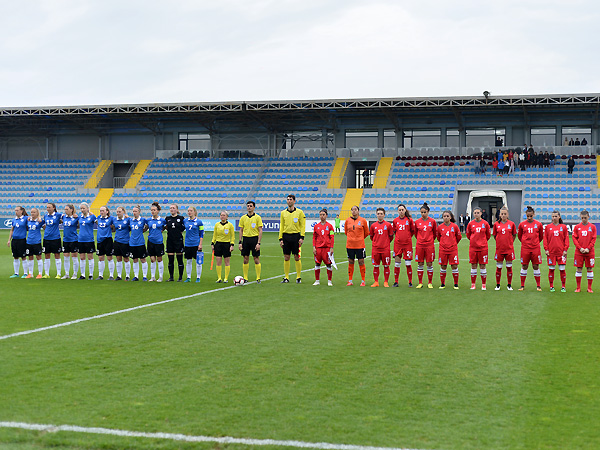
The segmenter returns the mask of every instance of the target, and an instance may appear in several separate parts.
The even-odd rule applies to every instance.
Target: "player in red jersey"
[[[395,264],[394,273],[395,281],[393,287],[399,287],[398,283],[402,259],[404,257],[405,265],[407,270],[408,286],[412,288],[412,268],[411,264],[413,255],[412,238],[414,234],[414,223],[408,210],[405,205],[401,204],[398,207],[398,217],[393,220],[393,227],[395,235],[394,246],[394,252]]]
[[[566,225],[564,225],[559,211],[555,210],[552,213],[552,223],[546,226],[544,232],[544,247],[547,258],[549,270],[549,283],[551,292],[555,292],[554,283],[555,266],[559,265],[560,276],[562,287],[560,292],[566,292],[566,259],[569,246],[569,233]]]
[[[415,236],[417,237],[415,257],[417,264],[417,268],[419,284],[417,286],[418,289],[423,287],[424,262],[427,266],[428,284],[428,288],[433,288],[433,262],[435,258],[435,252],[434,241],[437,231],[437,224],[435,220],[428,217],[430,208],[425,202],[420,209],[421,217],[414,222],[415,226]]]
[[[390,263],[390,243],[393,239],[394,235],[393,225],[385,220],[385,209],[380,207],[376,211],[378,221],[370,225],[370,237],[372,241],[372,258],[374,282],[371,287],[379,287],[379,274],[380,272],[379,265],[383,263],[384,271],[384,287],[389,287]]]
[[[455,219],[453,215],[449,210],[442,213],[443,223],[438,226],[436,232],[439,243],[439,251],[440,277],[441,284],[439,289],[445,289],[446,270],[448,263],[451,265],[454,282],[454,289],[459,289],[458,282],[459,277],[458,266],[458,249],[457,245],[462,237],[459,226],[455,224]]]
[[[495,290],[500,290],[500,284],[503,261],[506,261],[507,281],[507,289],[511,291],[514,289],[511,287],[513,273],[512,270],[512,263],[515,257],[514,250],[514,242],[517,232],[517,228],[513,221],[509,221],[509,212],[507,207],[503,206],[500,211],[500,220],[494,223],[492,230],[492,234],[496,241],[496,246],[495,259],[497,267],[496,274],[496,280],[497,284]]]
[[[520,223],[518,229],[518,237],[521,242],[521,262],[522,266],[520,271],[521,285],[519,291],[525,290],[525,284],[529,263],[531,262],[537,287],[537,291],[541,291],[541,273],[539,266],[542,262],[540,243],[544,239],[543,229],[543,225],[538,221],[534,219],[535,211],[530,205],[526,210],[526,220]]]
[[[320,285],[321,262],[325,263],[327,270],[328,286],[333,286],[332,281],[332,267],[329,254],[333,253],[334,239],[334,227],[327,221],[328,211],[324,208],[319,212],[320,222],[315,225],[313,229],[313,251],[315,263],[315,281],[313,285]]]
[[[592,287],[593,279],[593,269],[595,261],[595,245],[597,233],[595,225],[589,222],[589,212],[583,209],[580,214],[581,216],[581,223],[577,225],[573,228],[573,241],[575,248],[574,264],[576,268],[576,278],[577,288],[575,292],[581,292],[581,282],[583,265],[585,265],[587,273],[588,288],[587,293],[593,293]]]
[[[473,215],[474,219],[467,225],[466,235],[469,240],[469,262],[471,265],[471,289],[476,289],[477,267],[479,263],[481,282],[482,280],[482,290],[486,290],[486,285],[487,273],[486,266],[488,262],[488,241],[491,236],[491,229],[489,223],[481,218],[482,214],[481,208],[477,207],[473,211]]]

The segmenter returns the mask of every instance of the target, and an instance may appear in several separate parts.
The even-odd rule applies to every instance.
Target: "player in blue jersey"
[[[75,212],[75,208],[73,204],[69,204],[65,206],[64,213],[62,217],[63,227],[63,251],[65,274],[62,279],[69,279],[70,266],[71,260],[73,263],[73,274],[71,279],[77,279],[78,277],[79,266],[78,245],[78,235],[77,231],[78,225],[78,216]]]
[[[32,208],[31,215],[28,220],[27,223],[28,232],[26,241],[27,245],[27,253],[29,260],[28,265],[29,273],[26,278],[33,278],[34,268],[34,263],[33,258],[36,257],[38,264],[38,272],[37,279],[41,279],[43,274],[42,247],[42,241],[41,232],[44,222],[40,215],[39,208]]]
[[[195,207],[189,207],[187,211],[188,217],[184,221],[186,232],[184,246],[184,250],[186,261],[186,269],[187,277],[185,281],[190,283],[192,274],[192,265],[194,260],[196,260],[196,273],[197,275],[196,282],[200,282],[202,271],[203,257],[202,246],[204,234],[204,228],[203,223],[197,216],[197,211]]]
[[[48,203],[46,207],[47,213],[44,217],[45,224],[44,227],[44,235],[43,244],[45,257],[44,266],[44,273],[43,278],[50,278],[50,272],[51,262],[50,255],[54,254],[57,271],[57,274],[55,278],[60,279],[62,270],[62,262],[60,258],[60,254],[62,250],[59,227],[62,217],[57,211],[56,205],[53,203]]]
[[[86,277],[86,259],[89,267],[89,274],[88,279],[93,280],[94,269],[95,267],[94,255],[95,251],[94,232],[94,225],[97,219],[95,215],[90,212],[88,203],[84,202],[80,204],[81,214],[78,221],[79,225],[78,245],[79,249],[81,276],[78,278],[85,281]]]
[[[113,259],[114,248],[113,243],[112,233],[113,217],[110,216],[110,211],[106,206],[102,206],[99,211],[101,215],[97,217],[97,234],[96,238],[97,242],[97,251],[99,262],[98,266],[99,270],[97,280],[102,280],[104,276],[105,264],[105,259],[108,260],[109,272],[109,280],[114,280],[113,276],[115,267]]]
[[[146,219],[140,216],[141,208],[137,206],[132,209],[133,216],[130,220],[130,224],[131,232],[129,244],[131,256],[133,260],[134,277],[132,281],[139,281],[139,264],[138,262],[141,258],[142,264],[143,281],[147,281],[148,265],[146,261],[147,253],[144,236],[144,232],[148,229]]]
[[[22,206],[17,206],[15,209],[15,217],[11,222],[11,228],[7,244],[11,249],[14,260],[13,261],[14,274],[9,278],[19,278],[20,264],[19,257],[23,262],[23,267],[24,273],[23,278],[27,277],[27,264],[26,259],[27,249],[26,245],[27,229],[27,214],[25,210]]]
[[[163,282],[164,265],[163,262],[164,248],[163,231],[166,225],[166,220],[158,215],[161,209],[161,208],[158,202],[154,202],[150,209],[152,217],[146,221],[149,230],[147,247],[151,262],[150,267],[150,281]],[[155,278],[155,269],[157,264],[159,274],[158,279]]]
[[[131,266],[129,258],[130,254],[129,246],[130,234],[130,218],[126,217],[126,210],[122,207],[117,207],[117,217],[113,219],[113,231],[115,231],[114,246],[114,255],[117,260],[116,266],[117,270],[116,282],[122,280],[123,260],[125,263],[125,280],[129,281],[130,270]]]

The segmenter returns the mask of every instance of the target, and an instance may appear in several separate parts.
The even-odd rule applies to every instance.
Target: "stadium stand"
[[[2,195],[0,202],[0,214],[6,217],[13,217],[15,206],[21,205],[29,212],[33,206],[41,208],[41,212],[45,215],[45,203],[50,202],[56,203],[58,208],[62,208],[65,203],[72,203],[76,205],[84,201],[91,203],[95,195],[84,192],[83,188],[96,168],[99,162],[95,160],[61,160],[49,161],[41,160],[13,161],[0,162],[0,188]]]

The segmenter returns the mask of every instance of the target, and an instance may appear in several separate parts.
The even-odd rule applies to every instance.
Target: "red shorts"
[[[372,264],[376,266],[382,264],[385,266],[389,266],[390,264],[390,252],[388,251],[386,252],[377,252],[372,254]]]
[[[403,245],[395,242],[394,245],[394,254],[395,256],[405,260],[412,260],[413,255],[412,246],[410,245]]]
[[[481,250],[471,250],[470,248],[469,253],[469,263],[472,264],[478,264],[482,265],[488,264],[488,251],[487,249]]]
[[[439,264],[444,266],[450,264],[450,265],[454,265],[459,263],[458,257],[458,253],[457,251],[453,252],[444,252],[440,251],[439,254]]]
[[[582,254],[578,252],[576,252],[574,258],[574,266],[577,267],[581,267],[592,268],[594,267],[595,259],[594,253]]]
[[[531,262],[533,264],[541,264],[542,262],[541,250],[538,247],[538,249],[533,250],[521,249],[521,256],[520,260],[522,265],[527,265]]]
[[[504,260],[509,261],[514,261],[515,257],[514,251],[510,253],[499,253],[501,254],[496,253],[494,257],[495,261],[499,262],[503,262]]]
[[[432,263],[435,259],[435,249],[434,244],[426,247],[421,247],[417,246],[416,249],[415,260],[418,262],[425,262]]]
[[[316,265],[320,265],[323,261],[326,265],[330,265],[329,255],[328,257],[329,248],[317,248],[316,250],[316,254],[314,258]]]
[[[566,265],[567,261],[565,256],[561,254],[562,255],[549,255],[547,258],[547,262],[549,266],[552,265],[552,266],[557,265]]]

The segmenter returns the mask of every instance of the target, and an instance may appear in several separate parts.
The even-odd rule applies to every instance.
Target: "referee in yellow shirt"
[[[243,257],[243,276],[246,282],[249,276],[249,257],[251,252],[254,259],[256,274],[256,280],[259,285],[261,277],[260,251],[263,229],[263,225],[261,217],[255,213],[255,201],[248,201],[246,205],[248,213],[241,217],[239,222],[240,234],[239,248]]]
[[[220,214],[220,221],[215,226],[211,245],[215,256],[217,277],[218,275],[217,283],[228,283],[228,278],[230,271],[230,261],[231,253],[234,247],[235,237],[234,227],[228,220],[228,213],[223,210]],[[221,278],[221,265],[223,258],[225,265],[225,276],[223,281]]]
[[[302,266],[300,258],[300,248],[304,240],[305,234],[305,224],[306,220],[303,211],[295,207],[296,200],[295,195],[291,194],[287,196],[287,208],[281,212],[280,219],[279,241],[283,250],[284,258],[284,271],[285,275],[281,283],[289,283],[290,263],[290,254],[294,255],[296,270],[297,274],[296,283],[301,283],[301,276]]]

